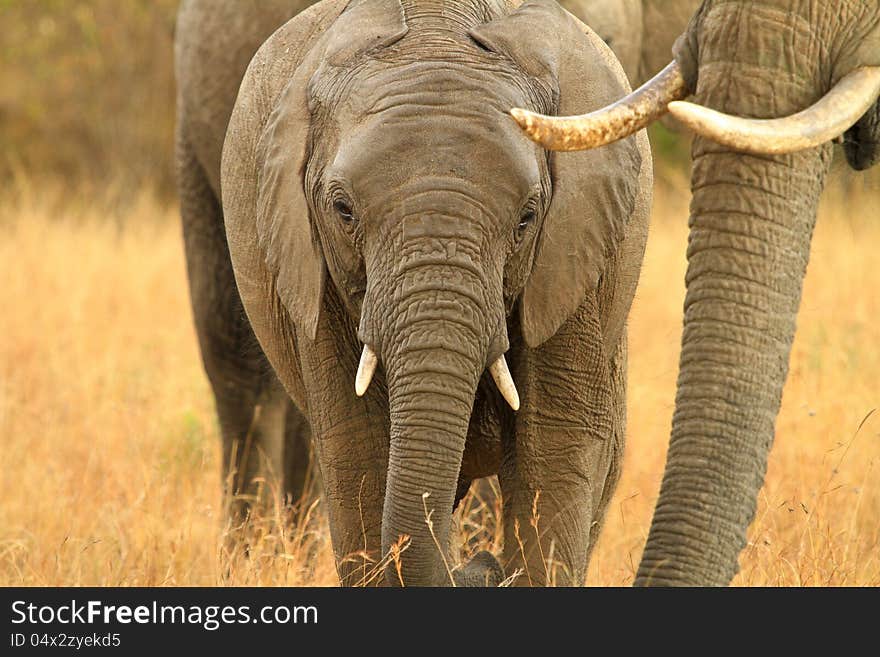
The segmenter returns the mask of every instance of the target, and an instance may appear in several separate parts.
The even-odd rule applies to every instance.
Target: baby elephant
[[[650,152],[644,133],[596,151],[547,154],[523,136],[507,111],[520,106],[545,114],[581,114],[606,105],[627,92],[627,79],[605,43],[553,1],[323,0],[286,23],[265,42],[248,66],[230,122],[222,155],[222,212],[237,292],[258,345],[309,426],[323,484],[338,571],[343,584],[356,584],[391,551],[383,579],[390,585],[494,584],[517,571],[516,584],[580,584],[620,468],[625,425],[626,323],[644,251],[652,181]],[[457,569],[449,549],[452,511],[475,478],[498,474],[505,508],[503,565],[484,552]]]

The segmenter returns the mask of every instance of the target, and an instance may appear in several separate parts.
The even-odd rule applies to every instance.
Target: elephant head
[[[618,241],[637,196],[641,155],[633,139],[590,153],[551,155],[522,138],[515,124],[498,125],[510,106],[521,105],[545,113],[595,110],[626,91],[626,80],[602,43],[551,1],[529,2],[514,12],[503,2],[439,2],[329,0],[313,7],[280,30],[255,56],[241,87],[223,150],[222,185],[226,227],[238,288],[256,334],[278,375],[304,366],[301,354],[324,347],[328,341],[351,342],[362,355],[352,389],[366,397],[385,395],[390,442],[382,530],[382,552],[387,553],[403,534],[412,538],[401,568],[407,586],[450,583],[443,560],[472,406],[480,379],[487,368],[513,410],[520,402],[504,358],[513,324],[529,346],[536,347],[553,335],[600,279],[610,246]],[[311,408],[320,453],[322,410]],[[549,26],[539,36],[529,32],[535,23]],[[399,574],[389,570],[388,582],[398,584]],[[592,185],[582,185],[585,170]]]
[[[667,467],[636,583],[724,585],[733,577],[763,479],[785,379],[818,202],[831,156],[830,140],[843,135],[847,161],[858,170],[877,163],[880,146],[880,3],[875,0],[756,0],[749,2],[705,0],[674,47],[675,61],[652,82],[617,104],[588,116],[552,119],[514,110],[514,116],[532,137],[549,148],[565,150],[601,146],[642,127],[669,110],[698,134],[693,146],[692,198],[684,326],[677,395]],[[692,92],[700,106],[676,101]]]

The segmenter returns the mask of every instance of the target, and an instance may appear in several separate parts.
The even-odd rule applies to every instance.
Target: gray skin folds
[[[831,145],[785,156],[756,156],[733,152],[699,137],[695,142],[684,328],[676,404],[668,461],[660,496],[636,583],[644,585],[726,585],[733,577],[764,476],[789,358],[818,203],[831,158]],[[726,113],[757,118],[773,118],[799,112],[821,98],[839,79],[859,66],[880,66],[880,4],[875,0],[756,0],[747,4],[706,0],[674,50],[698,103]],[[846,135],[846,158],[858,170],[877,162],[880,134],[877,105]]]
[[[241,465],[240,446],[249,435],[261,455],[245,474],[289,472],[288,451],[311,440],[320,470],[340,580],[349,585],[363,581],[381,556],[402,545],[402,566],[388,569],[383,583],[398,585],[496,585],[505,572],[523,571],[517,584],[580,583],[620,469],[625,419],[626,320],[641,265],[650,205],[651,159],[644,133],[598,152],[548,156],[526,139],[504,113],[515,104],[546,112],[579,113],[601,107],[629,89],[623,70],[601,39],[549,0],[525,3],[373,0],[326,0],[299,13],[259,46],[270,31],[240,16],[241,4],[192,0],[183,4],[178,31],[178,72],[181,82],[178,138],[184,226],[191,290],[202,352],[218,403],[230,471]],[[449,547],[452,509],[473,479],[498,474],[504,498],[505,551],[500,562],[484,552],[457,569]],[[523,404],[515,414],[502,398],[485,368],[505,353]],[[364,397],[354,394],[355,373],[364,343],[373,347],[381,362]],[[279,18],[298,3],[259,4]],[[260,47],[244,74],[241,53]],[[235,100],[233,73],[244,78]],[[540,517],[538,533],[530,526],[534,509]],[[237,490],[250,491],[246,476]]]

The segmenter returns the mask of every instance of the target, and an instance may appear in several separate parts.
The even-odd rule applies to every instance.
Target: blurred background
[[[224,552],[218,426],[192,325],[175,192],[173,154],[175,101],[173,46],[176,0],[0,0],[0,391],[0,439],[5,473],[0,478],[0,585],[95,585],[336,584],[336,574],[326,526],[290,528],[279,511],[256,527],[249,558]],[[876,485],[880,446],[878,317],[880,276],[876,255],[880,234],[880,171],[853,174],[838,156],[820,212],[774,450],[736,585],[880,585],[880,486]],[[587,578],[590,585],[630,584],[644,544],[663,470],[675,392],[686,264],[689,140],[660,126],[652,129],[658,183],[647,252],[630,324],[628,435],[623,475]],[[460,524],[461,542],[471,551],[499,548],[498,505],[471,497]]]
[[[86,190],[112,191],[113,186],[126,190],[147,187],[161,199],[170,200],[174,192],[173,144],[175,93],[173,65],[173,45],[177,0],[0,0],[0,167],[0,176],[7,178],[35,177]],[[680,182],[680,174],[687,174],[689,165],[689,141],[661,125],[652,129],[652,142],[661,183]],[[879,176],[875,174],[845,175],[835,174],[831,179],[862,187]]]
[[[172,164],[175,90],[173,67],[173,39],[177,0],[0,0],[0,145],[0,177],[39,176],[94,188],[111,183],[122,186],[149,186],[165,198],[171,197],[174,187]]]

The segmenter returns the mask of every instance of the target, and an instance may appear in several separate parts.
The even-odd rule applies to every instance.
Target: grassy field
[[[45,191],[29,191],[0,206],[2,281],[0,288],[0,447],[4,456],[0,488],[0,585],[335,585],[336,579],[326,526],[318,521],[311,530],[286,530],[279,511],[255,527],[251,558],[223,552],[218,437],[211,395],[200,365],[189,309],[177,209],[160,205],[147,194],[123,211],[103,211],[100,203]],[[794,351],[767,479],[736,585],[880,585],[880,412],[870,412],[880,406],[878,329],[880,276],[876,255],[880,224],[858,208],[876,207],[877,194],[827,193],[816,235]],[[586,582],[591,585],[627,585],[633,580],[662,475],[673,402],[680,333],[688,194],[683,187],[660,190],[641,284],[631,318],[629,430],[624,473]],[[469,544],[495,542],[495,512],[473,499],[459,531]]]

